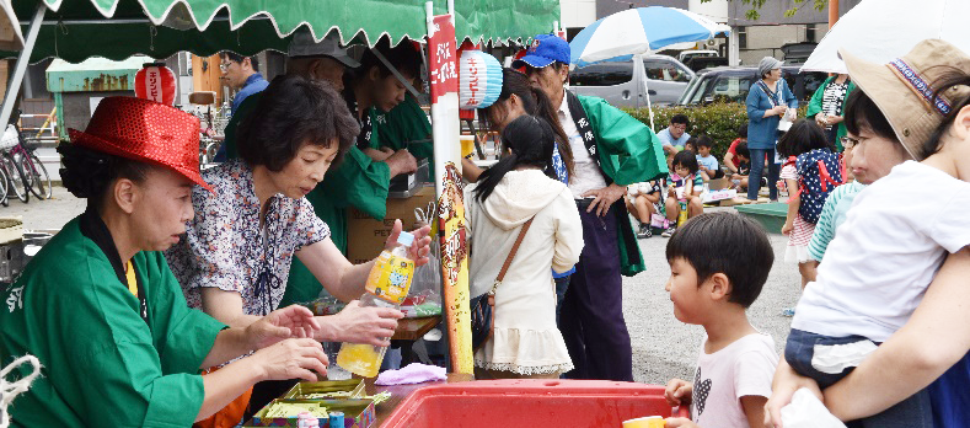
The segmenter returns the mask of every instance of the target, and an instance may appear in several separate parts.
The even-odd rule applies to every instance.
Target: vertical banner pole
[[[473,374],[474,367],[470,323],[468,267],[462,178],[458,169],[461,164],[457,56],[457,42],[453,15],[433,16],[433,4],[429,0],[426,4],[428,31],[428,60],[430,71],[432,131],[434,142],[435,182],[438,203],[436,211],[437,230],[441,251],[444,302],[451,368],[450,373]],[[448,2],[449,9],[453,11],[453,1]]]

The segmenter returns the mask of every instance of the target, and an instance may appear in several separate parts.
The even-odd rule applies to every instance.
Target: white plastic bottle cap
[[[404,246],[411,246],[414,241],[414,235],[408,232],[402,231],[399,236],[397,240],[398,243]]]

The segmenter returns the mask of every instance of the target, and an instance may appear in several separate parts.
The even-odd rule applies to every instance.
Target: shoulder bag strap
[[[502,281],[524,238],[534,219],[533,215],[522,227],[513,246],[502,267],[492,288],[486,296],[488,305],[491,307],[491,315],[489,318],[489,327],[488,336],[480,343],[479,348],[492,339],[494,329],[495,313],[494,309],[495,303],[495,292],[498,286]]]
[[[534,216],[523,225],[511,250],[496,279],[496,285],[502,282],[522,242],[534,219]],[[494,293],[494,286],[493,291]]]

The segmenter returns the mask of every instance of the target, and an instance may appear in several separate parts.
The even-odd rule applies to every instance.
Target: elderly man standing
[[[575,368],[567,377],[579,379],[603,379],[632,382],[632,349],[622,310],[622,275],[633,276],[645,269],[634,232],[622,200],[627,185],[656,179],[666,175],[668,171],[661,142],[647,126],[598,98],[576,96],[563,87],[569,73],[570,49],[566,41],[551,35],[539,35],[524,57],[514,62],[513,68],[524,67],[531,81],[548,95],[568,137],[574,154],[575,166],[569,185],[581,214],[585,246],[563,303],[560,326]]]

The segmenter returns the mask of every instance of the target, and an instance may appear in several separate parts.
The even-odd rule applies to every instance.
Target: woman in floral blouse
[[[197,186],[192,194],[196,215],[187,225],[186,238],[166,253],[169,264],[182,286],[190,306],[201,309],[233,328],[247,326],[276,308],[284,293],[292,259],[295,255],[307,266],[331,294],[345,301],[352,301],[365,293],[364,285],[373,262],[352,265],[331,241],[329,227],[315,215],[311,204],[303,197],[322,181],[327,170],[341,158],[355,140],[359,127],[339,95],[331,86],[294,76],[276,78],[264,92],[256,109],[241,127],[238,148],[241,158],[204,171],[204,179],[215,189],[213,194]],[[318,341],[365,343],[386,346],[402,315],[398,310],[372,307],[363,308],[353,301],[339,315],[316,317],[321,329],[315,337]],[[417,231],[412,254],[418,264],[427,264],[430,240],[426,227]],[[386,246],[392,247],[402,226],[397,221]]]

